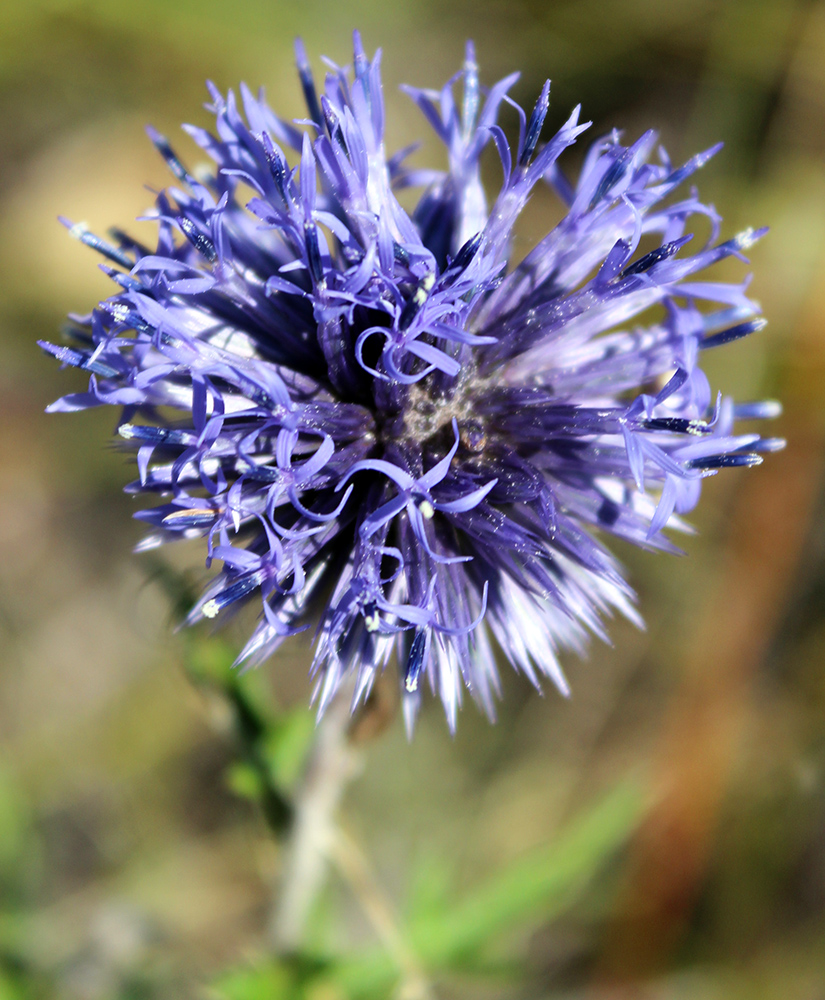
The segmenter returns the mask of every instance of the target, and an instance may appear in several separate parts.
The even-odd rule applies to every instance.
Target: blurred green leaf
[[[278,755],[272,760],[272,750],[283,744],[281,752],[285,765],[293,761],[297,753],[294,725],[289,716],[274,715],[273,706],[267,699],[262,685],[253,683],[253,674],[241,673],[234,665],[236,656],[232,647],[219,637],[197,635],[186,637],[184,644],[185,670],[196,685],[203,685],[220,693],[232,710],[232,722],[241,757],[240,764],[227,777],[230,787],[243,797],[257,799],[271,829],[279,835],[286,831],[291,817],[291,806],[284,794],[277,767]],[[285,735],[283,742],[280,738],[282,731]]]
[[[393,984],[397,982],[400,974],[399,967],[391,956],[383,950],[376,949],[359,955],[351,955],[344,958],[334,972],[335,978],[345,992],[347,1000],[381,1000],[391,995]]]
[[[185,642],[185,661],[187,671],[194,680],[202,682],[210,682],[221,686],[234,685],[238,682],[239,674],[233,666],[236,656],[235,650],[222,638],[218,636],[187,633],[184,638]]]
[[[310,747],[315,729],[315,717],[305,707],[301,706],[287,713],[283,713],[265,736],[265,753],[270,765],[274,779],[278,786],[291,791],[300,775]]]
[[[412,926],[410,932],[414,951],[427,967],[447,967],[460,963],[499,934],[536,917],[547,920],[562,912],[624,842],[637,822],[641,808],[641,797],[637,783],[621,784],[595,806],[571,823],[556,841],[521,858],[498,873],[441,916],[435,915]]]
[[[23,1000],[24,994],[10,977],[6,976],[0,969],[0,1000]]]
[[[256,801],[263,795],[264,789],[260,774],[254,767],[245,762],[236,762],[227,767],[225,774],[226,785],[234,794],[241,798]]]
[[[213,985],[209,993],[210,1000],[346,1000],[339,987],[329,976],[330,966],[324,961],[304,956],[304,958],[279,961],[270,961],[259,966],[233,970],[221,976]]]
[[[466,967],[467,961],[504,933],[537,919],[547,920],[560,916],[626,841],[641,815],[642,797],[637,782],[629,780],[615,788],[589,810],[571,822],[555,841],[522,857],[493,876],[451,907],[444,891],[449,885],[445,871],[430,862],[413,904],[407,933],[413,953],[426,971],[435,972]],[[341,961],[335,974],[351,1000],[383,999],[399,975],[398,965],[386,951],[376,950],[357,956],[351,956]],[[482,956],[485,971],[490,971],[488,959]]]
[[[34,968],[29,962],[14,951],[7,949],[4,942],[0,949],[0,1000],[45,1000],[54,994],[53,983],[49,982],[42,972]]]
[[[453,875],[454,867],[446,857],[436,854],[426,854],[415,866],[407,909],[407,921],[410,926],[424,925],[432,918],[437,917],[447,911],[451,896],[454,892],[454,880]]]
[[[211,991],[216,1000],[275,1000],[275,998],[288,998],[301,996],[295,987],[294,978],[290,970],[279,964],[258,968],[231,971],[220,978]]]

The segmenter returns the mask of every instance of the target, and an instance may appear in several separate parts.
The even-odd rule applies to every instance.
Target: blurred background
[[[381,979],[381,942],[363,904],[375,896],[443,998],[614,997],[822,1000],[825,995],[825,270],[825,3],[787,0],[361,0],[343,5],[317,0],[145,0],[131,5],[89,0],[0,4],[0,634],[0,1000],[146,998],[390,997],[398,984],[392,963]],[[493,727],[467,705],[451,739],[438,703],[428,702],[411,745],[397,716],[364,748],[362,768],[346,795],[342,819],[357,860],[334,874],[312,924],[316,971],[287,974],[266,959],[266,916],[282,858],[256,804],[255,772],[240,758],[228,708],[209,679],[225,668],[242,632],[183,636],[173,630],[175,573],[201,564],[198,549],[174,554],[176,565],[130,554],[141,533],[121,487],[132,475],[122,454],[109,448],[114,413],[46,417],[44,406],[83,381],[40,354],[34,340],[56,338],[66,311],[86,311],[110,289],[94,258],[55,221],[59,212],[103,234],[114,224],[148,235],[147,223],[132,223],[170,178],[142,129],[149,122],[170,136],[185,161],[200,160],[178,123],[209,125],[203,83],[263,85],[282,117],[302,114],[291,45],[301,33],[319,77],[321,53],[346,63],[354,25],[370,50],[382,46],[390,150],[425,138],[417,163],[436,165],[426,125],[397,85],[438,86],[460,68],[465,38],[474,37],[484,83],[521,69],[513,97],[530,106],[547,75],[553,79],[548,130],[559,126],[579,101],[596,137],[616,126],[630,140],[654,126],[675,162],[722,139],[726,148],[698,176],[700,191],[725,217],[723,236],[766,223],[772,232],[752,250],[753,291],[771,322],[765,331],[707,358],[712,385],[741,399],[780,397],[786,412],[774,428],[790,445],[757,469],[708,480],[683,560],[619,549],[638,591],[647,632],[615,622],[612,649],[595,642],[587,661],[567,660],[573,699],[537,695],[524,680],[505,671],[499,723]],[[256,711],[283,721],[266,763],[288,789],[310,735],[308,647],[299,643],[241,683]],[[533,200],[520,236],[525,248],[556,221],[560,210],[546,191]],[[573,174],[583,152],[573,150],[564,165]]]

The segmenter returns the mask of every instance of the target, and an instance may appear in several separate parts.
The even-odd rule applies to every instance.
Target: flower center
[[[472,365],[465,365],[455,382],[449,395],[433,395],[430,386],[430,377],[414,384],[409,388],[402,416],[401,438],[422,444],[434,438],[455,420],[458,424],[461,443],[465,449],[473,453],[481,453],[485,448],[489,439],[485,420],[476,412],[474,401],[485,387],[487,381],[480,378]]]

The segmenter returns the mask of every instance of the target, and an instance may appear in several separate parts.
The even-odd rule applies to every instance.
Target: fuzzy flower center
[[[488,441],[488,433],[485,420],[477,411],[476,403],[492,380],[480,378],[474,367],[468,364],[463,369],[448,393],[434,395],[429,377],[409,387],[401,419],[401,438],[407,442],[417,442],[421,445],[431,445],[443,438],[447,440],[446,431],[457,421],[461,446],[473,454],[483,453]]]

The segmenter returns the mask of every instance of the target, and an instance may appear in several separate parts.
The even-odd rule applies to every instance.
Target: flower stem
[[[391,905],[378,883],[366,857],[357,842],[339,825],[331,845],[331,858],[340,874],[349,885],[378,937],[398,966],[401,973],[401,980],[394,996],[399,1000],[434,1000],[434,993],[415,954],[409,946],[397,924]]]
[[[308,920],[314,903],[325,881],[335,832],[335,815],[346,786],[358,770],[361,756],[348,739],[351,691],[342,687],[335,699],[328,707],[317,726],[314,744],[310,753],[302,780],[293,802],[293,819],[285,846],[281,882],[270,924],[270,940],[275,951],[281,954],[295,954],[303,949]]]

